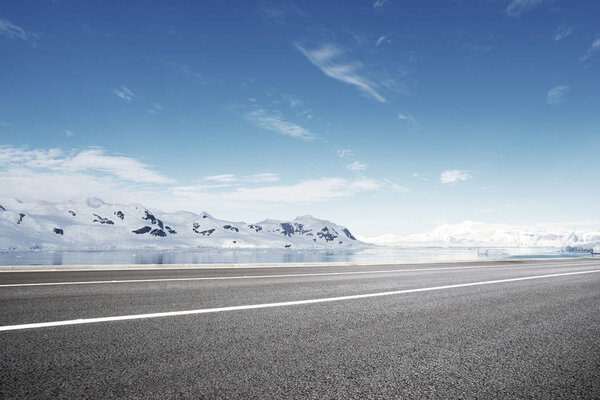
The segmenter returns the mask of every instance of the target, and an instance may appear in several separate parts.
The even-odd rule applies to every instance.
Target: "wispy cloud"
[[[373,8],[378,11],[381,10],[388,1],[389,0],[375,0],[373,4]]]
[[[157,103],[153,103],[150,108],[149,107],[146,111],[149,113],[154,114],[162,110],[163,108],[163,106],[161,104]]]
[[[391,188],[388,182],[369,179],[348,180],[340,178],[321,178],[302,181],[292,185],[285,185],[267,186],[256,188],[240,188],[234,191],[224,194],[227,199],[244,202],[290,203],[322,202],[340,198],[349,197],[353,196],[361,192],[376,192]]]
[[[462,170],[448,170],[441,173],[440,178],[440,182],[443,184],[447,184],[454,183],[462,181],[467,181],[473,177],[466,171]]]
[[[73,131],[69,130],[65,130],[64,132],[65,136],[70,137],[74,136],[76,134]]]
[[[135,96],[131,90],[124,86],[122,86],[118,89],[113,89],[113,94],[117,95],[116,96],[125,100],[130,103],[134,98]]]
[[[269,20],[282,25],[287,25],[299,18],[306,17],[309,15],[301,9],[294,3],[276,2],[277,6],[261,7],[260,11],[263,16]]]
[[[99,196],[110,202],[140,202],[149,207],[155,207],[173,211],[180,209],[200,211],[206,207],[214,211],[248,209],[262,209],[277,206],[329,201],[353,196],[363,193],[374,193],[386,191],[406,191],[409,190],[387,179],[379,180],[365,178],[353,179],[330,177],[303,180],[287,184],[272,184],[280,179],[277,174],[265,173],[238,176],[233,174],[217,175],[203,179],[204,183],[184,185],[157,172],[135,158],[108,154],[102,149],[67,151],[60,149],[38,149],[30,150],[0,145],[0,184],[3,196],[31,200],[62,201],[76,197]]]
[[[92,148],[84,150],[72,151],[68,153],[58,149],[42,150],[29,150],[6,146],[0,146],[0,167],[11,169],[25,168],[32,170],[42,170],[67,173],[78,173],[82,172],[110,176],[126,181],[138,183],[148,183],[159,184],[172,183],[172,180],[154,171],[150,167],[139,161],[130,157],[106,154],[102,148]]]
[[[376,42],[376,47],[378,47],[384,44],[384,43],[388,43],[390,42],[389,37],[388,35],[383,35],[379,37]]]
[[[573,31],[574,27],[564,25],[560,25],[557,29],[557,30],[553,38],[555,41],[559,41],[565,38],[570,35]]]
[[[412,175],[412,177],[420,179],[425,182],[429,181],[429,178],[420,174],[421,173],[415,172]]]
[[[398,113],[397,116],[398,119],[407,123],[411,125],[415,128],[420,128],[420,125],[416,119],[410,115],[406,113]]]
[[[5,36],[11,39],[17,38],[28,42],[33,45],[36,45],[40,37],[39,33],[30,32],[6,19],[0,18],[0,35]]]
[[[364,163],[357,161],[355,161],[347,165],[347,167],[349,170],[358,171],[362,171],[366,169],[367,167],[368,166]]]
[[[415,121],[413,117],[407,114],[403,113],[398,113],[397,118],[401,120],[408,121]]]
[[[203,181],[212,181],[222,183],[228,183],[235,182],[237,179],[235,175],[233,174],[222,174],[218,175],[208,176],[204,178],[203,177]]]
[[[395,183],[389,179],[385,179],[382,181],[386,184],[390,191],[397,192],[408,192],[411,190],[410,189]]]
[[[517,17],[526,11],[530,9],[543,2],[545,0],[512,0],[506,8],[506,12],[508,16]]]
[[[337,150],[337,155],[341,158],[351,157],[355,154],[354,153],[352,150],[348,149],[339,149],[341,150]]]
[[[281,94],[281,98],[286,102],[287,102],[290,108],[299,108],[304,106],[304,102],[298,98],[292,95],[286,94]]]
[[[492,51],[493,47],[490,45],[483,45],[476,43],[464,43],[460,45],[460,49],[474,53],[488,53]]]
[[[262,108],[258,108],[245,114],[246,119],[258,126],[271,131],[284,135],[308,141],[311,141],[317,138],[317,135],[309,130],[294,123],[286,120],[280,112],[275,110],[267,110]]]
[[[562,103],[566,100],[565,97],[566,93],[570,90],[569,86],[560,85],[562,86],[557,86],[548,91],[546,96],[546,100],[547,104],[552,105],[556,105]]]
[[[330,44],[324,45],[319,48],[310,50],[296,44],[297,49],[314,65],[328,76],[334,79],[353,85],[367,95],[374,98],[380,102],[386,102],[386,99],[375,90],[375,84],[359,74],[359,70],[362,68],[362,64],[358,62],[351,62],[340,60],[343,56],[343,52],[337,47]]]
[[[242,176],[238,176],[234,174],[224,174],[204,177],[202,181],[212,181],[222,183],[270,183],[279,181],[280,179],[279,175],[274,173],[261,173],[255,174]]]
[[[242,177],[242,181],[246,182],[257,183],[270,183],[279,181],[280,179],[279,175],[275,173],[259,173],[257,174],[247,175]]]
[[[173,67],[182,74],[191,80],[196,83],[203,84],[208,84],[207,80],[204,78],[202,74],[193,69],[190,65],[186,64],[178,63],[174,62],[170,62],[167,64]]]
[[[580,58],[581,61],[586,61],[597,52],[600,50],[600,38],[598,38],[593,41],[591,45],[588,49],[585,55]]]

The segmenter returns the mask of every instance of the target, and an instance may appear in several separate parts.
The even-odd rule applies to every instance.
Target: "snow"
[[[0,199],[0,250],[27,250],[36,249],[59,250],[112,250],[145,248],[150,249],[189,249],[206,248],[229,249],[241,248],[336,249],[364,248],[366,244],[356,240],[346,228],[325,220],[320,220],[310,216],[303,216],[290,221],[267,220],[253,224],[216,219],[206,212],[198,214],[186,211],[179,211],[171,213],[150,210],[139,204],[109,204],[97,198],[71,200],[63,203],[35,202],[23,202],[13,199]]]
[[[447,224],[441,225],[429,232],[402,236],[389,234],[371,238],[358,237],[361,241],[383,246],[410,246],[461,247],[541,247],[556,248],[571,251],[591,251],[596,246],[600,247],[600,231],[584,230],[568,230],[539,226],[535,227],[521,227],[504,224],[493,224],[471,221],[467,221],[457,224]]]

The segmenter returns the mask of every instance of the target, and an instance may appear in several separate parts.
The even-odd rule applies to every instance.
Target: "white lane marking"
[[[242,263],[234,264],[139,264],[113,265],[70,265],[44,266],[19,265],[7,266],[6,265],[0,266],[0,274],[5,273],[56,272],[78,272],[101,271],[127,271],[150,270],[203,270],[226,269],[272,269],[295,268],[319,268],[325,266],[339,267],[358,266],[368,266],[379,265],[383,266],[402,265],[443,264],[470,263],[487,263],[491,264],[500,263],[512,263],[519,264],[533,262],[548,262],[548,260],[555,260],[560,262],[561,258],[550,259],[545,257],[543,258],[510,259],[476,260],[475,259],[438,261],[433,260],[425,261],[392,261],[370,262],[338,262],[316,263],[312,262],[294,263],[262,263],[246,264]],[[593,257],[585,256],[568,258],[574,260],[595,260]]]
[[[600,269],[596,270],[592,270],[524,277],[456,284],[432,287],[373,293],[324,298],[293,301],[224,307],[166,312],[105,317],[68,320],[49,322],[14,325],[0,326],[0,331],[8,331],[32,329],[50,327],[85,324],[142,319],[147,319],[167,317],[225,312],[299,305],[342,301],[395,295],[413,293],[434,291],[465,287],[487,285],[530,280],[586,274],[596,273],[600,272]]]
[[[98,284],[142,283],[163,282],[192,281],[230,280],[249,279],[279,278],[302,277],[327,276],[393,273],[408,272],[444,271],[449,270],[480,269],[518,268],[518,266],[512,265],[492,266],[484,266],[441,267],[435,268],[423,268],[384,270],[354,271],[336,272],[287,274],[254,275],[232,276],[204,277],[172,278],[139,279],[123,280],[113,280],[58,282],[23,283],[15,284],[1,284],[0,288],[21,287],[48,286],[62,286],[75,285]],[[527,268],[534,267],[549,267],[586,266],[579,263],[573,263],[569,264],[550,264],[527,266]]]

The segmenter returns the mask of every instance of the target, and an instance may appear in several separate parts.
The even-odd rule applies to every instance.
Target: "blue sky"
[[[269,217],[287,219],[304,213],[334,220],[364,235],[426,231],[439,224],[471,220],[517,224],[598,222],[600,149],[600,3],[593,1],[539,0],[423,1],[416,0],[324,1],[150,1],[106,2],[57,0],[53,1],[0,1],[0,196],[57,201],[73,197],[97,196],[113,202],[135,202],[165,210],[205,210],[224,219],[254,221]]]

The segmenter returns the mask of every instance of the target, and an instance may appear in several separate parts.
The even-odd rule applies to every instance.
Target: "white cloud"
[[[2,196],[31,200],[62,201],[77,197],[82,198],[96,196],[110,202],[131,203],[138,202],[150,207],[173,211],[180,209],[199,211],[206,209],[217,211],[247,209],[260,209],[305,203],[324,202],[353,196],[363,193],[376,193],[386,191],[404,192],[408,190],[387,179],[379,180],[364,178],[354,180],[335,177],[326,177],[305,180],[289,184],[271,184],[279,179],[278,175],[270,173],[237,176],[232,174],[218,175],[205,178],[206,184],[183,185],[152,170],[146,165],[131,157],[108,155],[103,149],[94,149],[68,152],[60,149],[41,149],[29,150],[0,145],[0,184]],[[250,183],[265,185],[245,186]]]
[[[237,180],[235,175],[231,174],[222,174],[220,175],[208,176],[202,179],[205,181],[213,181],[223,183],[229,183],[234,182]]]
[[[337,154],[340,158],[351,157],[355,154],[354,153],[352,150],[348,149],[339,149],[341,150],[337,150]]]
[[[557,31],[554,36],[554,41],[559,41],[565,38],[570,35],[573,31],[573,27],[568,26],[564,25],[560,25],[557,30]]]
[[[385,43],[389,43],[390,42],[389,37],[388,35],[383,35],[379,37],[376,42],[376,47],[378,47]]]
[[[308,50],[296,44],[297,49],[312,63],[328,76],[334,79],[353,85],[367,95],[374,98],[380,102],[386,102],[386,99],[374,89],[375,84],[357,73],[362,68],[362,64],[355,62],[350,62],[338,60],[343,56],[343,52],[334,45],[324,45],[317,49]]]
[[[249,112],[244,117],[256,125],[268,130],[284,135],[309,141],[314,140],[317,136],[316,134],[294,123],[285,120],[281,113],[277,111],[271,111],[260,108]]]
[[[240,188],[234,191],[220,194],[230,200],[244,202],[292,203],[321,202],[346,197],[350,197],[358,193],[364,192],[380,191],[390,187],[386,182],[369,179],[349,180],[338,178],[322,178],[303,181],[293,185],[283,186],[268,186],[256,188]]]
[[[205,186],[179,186],[172,189],[172,195],[179,198],[201,201],[206,204],[218,203],[220,206],[224,205],[246,207],[263,207],[265,203],[271,204],[290,204],[323,202],[346,197],[350,197],[362,192],[377,192],[385,190],[396,191],[405,191],[407,190],[387,180],[379,181],[365,178],[354,180],[333,177],[304,180],[290,185],[271,185],[267,186],[230,188],[226,190],[207,190]]]
[[[414,121],[414,118],[407,114],[403,113],[398,113],[397,118],[401,120],[408,121]]]
[[[441,173],[440,178],[440,183],[445,184],[454,183],[462,181],[467,181],[473,177],[466,171],[462,170],[448,170]]]
[[[398,192],[408,192],[411,190],[407,188],[402,186],[395,183],[389,179],[384,179],[383,182],[385,182],[388,186],[391,191]]]
[[[278,174],[272,173],[261,173],[257,174],[249,175],[242,177],[242,180],[246,182],[259,183],[267,183],[276,182],[280,180],[280,178]]]
[[[556,86],[547,92],[546,99],[547,104],[552,105],[556,105],[564,102],[566,93],[571,89],[567,86]]]
[[[593,41],[591,45],[588,49],[585,55],[580,58],[581,61],[585,61],[595,54],[599,49],[600,51],[600,38],[598,38]]]
[[[122,86],[118,89],[113,89],[113,94],[114,94],[118,97],[123,99],[129,102],[131,102],[135,96],[131,90],[124,86]]]
[[[234,183],[238,182],[257,183],[270,183],[279,181],[280,179],[279,175],[274,173],[260,173],[256,174],[242,176],[237,176],[233,174],[226,174],[203,177],[203,181],[211,181],[223,183]]]
[[[76,134],[72,131],[70,130],[66,130],[64,131],[65,135],[65,136],[70,137],[74,136]]]
[[[373,4],[373,8],[376,10],[381,10],[383,7],[388,1],[389,0],[375,0]]]
[[[28,42],[35,46],[40,37],[39,33],[29,32],[19,26],[14,24],[6,19],[0,18],[0,35],[6,36],[11,39],[17,38]]]
[[[347,165],[347,168],[354,171],[362,171],[366,169],[367,167],[368,166],[364,163],[357,161],[356,161]]]
[[[85,173],[108,176],[130,182],[159,184],[172,183],[172,180],[152,170],[146,165],[133,158],[124,156],[107,155],[103,149],[94,148],[76,151],[66,154],[60,149],[40,150],[27,150],[6,146],[0,146],[0,168],[9,169],[43,170],[47,173],[58,172],[70,174],[79,173]]]
[[[510,4],[507,6],[506,11],[507,15],[517,17],[522,13],[534,7],[542,2],[544,0],[512,0]]]

